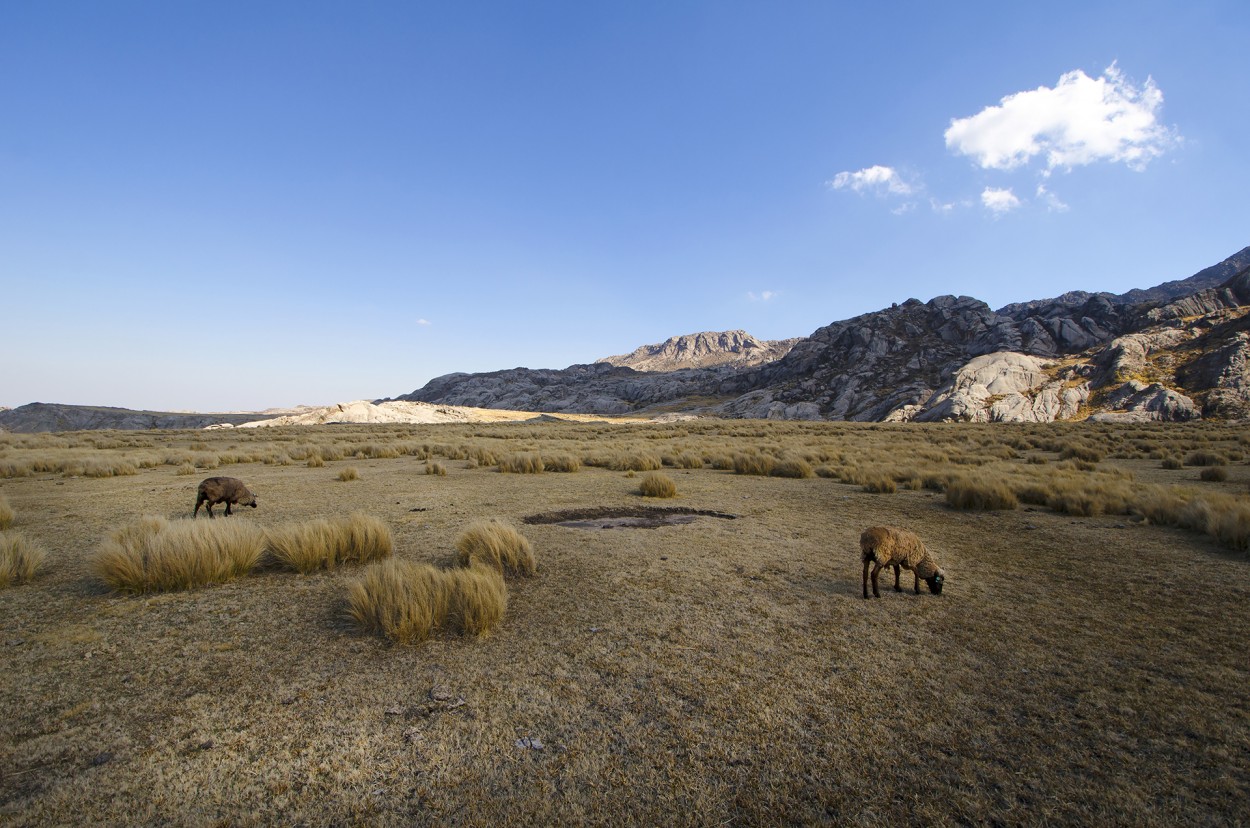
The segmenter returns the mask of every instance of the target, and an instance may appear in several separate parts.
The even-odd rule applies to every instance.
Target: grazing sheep
[[[919,583],[924,579],[933,595],[941,595],[945,576],[943,570],[938,566],[920,538],[910,531],[892,527],[875,526],[865,529],[860,538],[863,566],[863,597],[868,598],[869,567],[871,563],[877,563],[871,573],[873,595],[879,598],[878,577],[880,569],[886,566],[893,566],[895,575],[895,590],[901,593],[900,578],[900,569],[907,569],[915,574],[914,592],[920,594]]]
[[[248,506],[256,508],[257,504],[255,496],[239,479],[231,477],[212,477],[204,480],[199,484],[193,518],[197,516],[201,505],[207,503],[206,510],[210,519],[214,517],[212,510],[213,504],[226,503],[225,515],[231,515],[231,505]]]

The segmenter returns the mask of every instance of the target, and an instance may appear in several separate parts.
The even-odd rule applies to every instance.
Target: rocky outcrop
[[[1048,364],[1038,357],[1012,352],[999,352],[973,358],[912,417],[919,421],[1027,422],[1046,422],[1074,417],[1089,396],[1088,384],[1069,387],[1061,380],[1054,380],[1046,370]]]
[[[666,372],[690,368],[704,368],[727,365],[750,366],[772,362],[784,356],[801,338],[772,341],[759,340],[744,331],[734,330],[723,332],[706,332],[672,337],[662,343],[642,346],[629,354],[602,358],[595,361],[645,372]]]

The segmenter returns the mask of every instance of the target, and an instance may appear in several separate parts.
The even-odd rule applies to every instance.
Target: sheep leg
[[[225,513],[226,516],[230,516],[232,514],[231,507],[231,503],[228,499],[226,502]]]
[[[198,516],[199,509],[204,501],[203,497],[197,498],[197,499],[193,513],[193,519]]]
[[[914,591],[916,595],[920,595],[920,579],[918,574],[915,574]]]
[[[883,566],[882,564],[878,563],[873,569],[871,575],[873,596],[880,599],[880,595],[878,585],[878,579],[879,573]]]
[[[869,596],[868,591],[869,571],[871,560],[865,560],[863,563],[863,596],[866,600]]]
[[[899,564],[894,564],[893,566],[895,577],[895,581],[894,590],[897,592],[902,592],[900,582],[901,568]]]
[[[209,499],[206,503],[206,510],[209,518],[213,518],[215,517],[212,510],[214,503]]]

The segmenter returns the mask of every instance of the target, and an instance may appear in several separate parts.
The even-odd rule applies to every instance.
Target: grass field
[[[1243,824],[1250,820],[1250,556],[1250,431],[1243,426],[1034,426],[793,424],[731,421],[657,424],[554,423],[0,436],[0,495],[11,507],[13,532],[47,553],[35,577],[0,590],[0,825],[827,824]],[[499,519],[523,533],[538,564],[532,577],[506,577],[506,613],[485,637],[446,632],[403,646],[356,624],[347,608],[363,564],[298,571],[265,565],[219,585],[135,595],[113,592],[96,576],[95,557],[111,533],[146,516],[189,518],[200,478],[214,475],[241,477],[260,504],[228,519],[270,529],[363,513],[390,527],[394,561],[459,567],[458,538],[478,521]],[[859,532],[876,523],[916,530],[948,574],[943,596],[897,594],[883,571],[881,600],[861,599]],[[576,528],[530,517],[614,510],[689,509],[689,520],[647,527],[583,519]],[[675,485],[675,497],[644,498],[639,481],[658,464]],[[499,471],[523,457],[526,474]]]

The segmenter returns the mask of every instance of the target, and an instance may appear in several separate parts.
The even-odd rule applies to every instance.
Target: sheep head
[[[941,595],[944,584],[945,576],[942,570],[938,569],[936,573],[931,577],[924,579],[931,593],[935,595]]]

